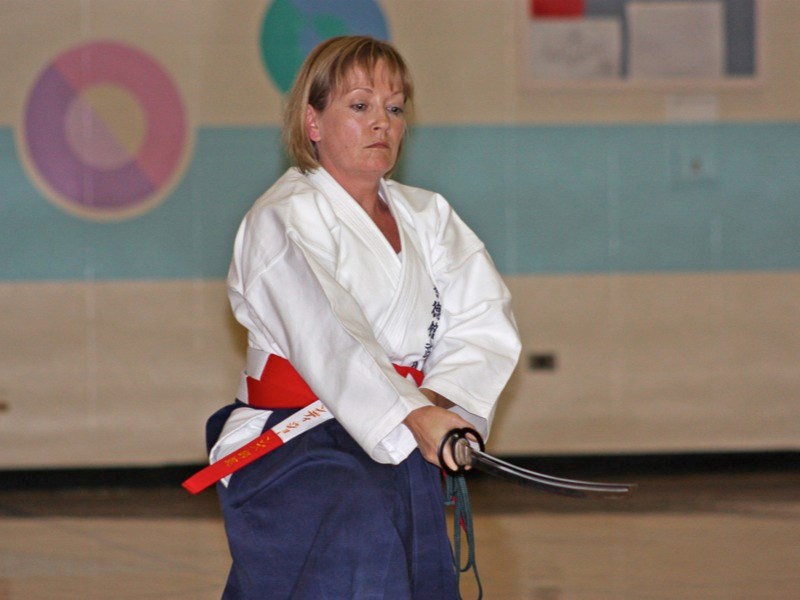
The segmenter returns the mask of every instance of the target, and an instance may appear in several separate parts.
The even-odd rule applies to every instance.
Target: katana
[[[484,443],[479,433],[470,427],[451,430],[443,439],[439,448],[439,462],[450,475],[461,475],[473,468],[524,486],[551,493],[579,498],[594,497],[619,498],[630,494],[637,488],[636,484],[626,483],[606,483],[566,479],[552,476],[525,469],[497,458],[485,452]],[[444,459],[445,451],[449,448],[457,469],[450,467]]]

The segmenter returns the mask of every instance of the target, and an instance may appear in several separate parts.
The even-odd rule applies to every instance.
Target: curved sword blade
[[[467,446],[469,454],[469,463],[477,469],[502,478],[514,483],[552,493],[579,498],[592,497],[619,498],[630,494],[637,488],[636,484],[624,483],[608,483],[577,480],[555,477],[519,467],[510,463],[506,462],[474,448],[465,440],[459,440],[456,446]],[[466,453],[457,450],[457,455]]]
[[[521,485],[534,488],[551,493],[575,497],[596,497],[619,498],[630,494],[637,488],[636,484],[624,483],[605,483],[559,478],[519,467],[499,459],[485,452],[482,438],[476,430],[470,427],[451,430],[442,440],[438,452],[439,463],[450,475],[462,475],[471,467],[478,469]],[[447,448],[450,452],[450,458],[458,467],[452,468],[445,457]]]

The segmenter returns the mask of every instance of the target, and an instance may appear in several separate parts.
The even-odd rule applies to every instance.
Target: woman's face
[[[353,71],[340,89],[333,91],[326,108],[320,112],[308,105],[306,116],[306,129],[310,139],[315,142],[320,164],[346,189],[351,182],[374,183],[388,172],[394,166],[406,126],[404,111],[405,98],[400,77],[391,77],[382,60],[376,63],[372,78],[359,69]]]

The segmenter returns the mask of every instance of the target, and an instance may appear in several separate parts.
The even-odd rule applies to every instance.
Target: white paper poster
[[[529,64],[530,74],[533,78],[541,80],[581,80],[612,79],[620,77],[621,53],[621,26],[618,19],[610,18],[592,18],[588,19],[550,19],[532,22],[529,32]]]
[[[700,78],[715,79],[723,77],[725,68],[724,5],[718,0],[709,0],[702,2],[632,2],[626,6],[629,39],[628,50],[628,65],[631,78],[657,79],[674,78]]]

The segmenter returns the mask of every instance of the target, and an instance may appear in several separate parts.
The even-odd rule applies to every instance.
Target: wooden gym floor
[[[637,474],[623,478],[640,483],[635,497],[620,501],[569,499],[528,490],[483,476],[473,477],[470,486],[477,538],[477,560],[486,600],[787,600],[800,597],[800,471],[786,468],[776,471],[716,472],[672,474]],[[175,485],[57,487],[50,489],[18,489],[6,484],[0,494],[0,600],[74,599],[201,600],[219,598],[229,561],[220,513],[213,490],[192,498]],[[471,576],[464,577],[461,590],[465,600],[478,597]]]

